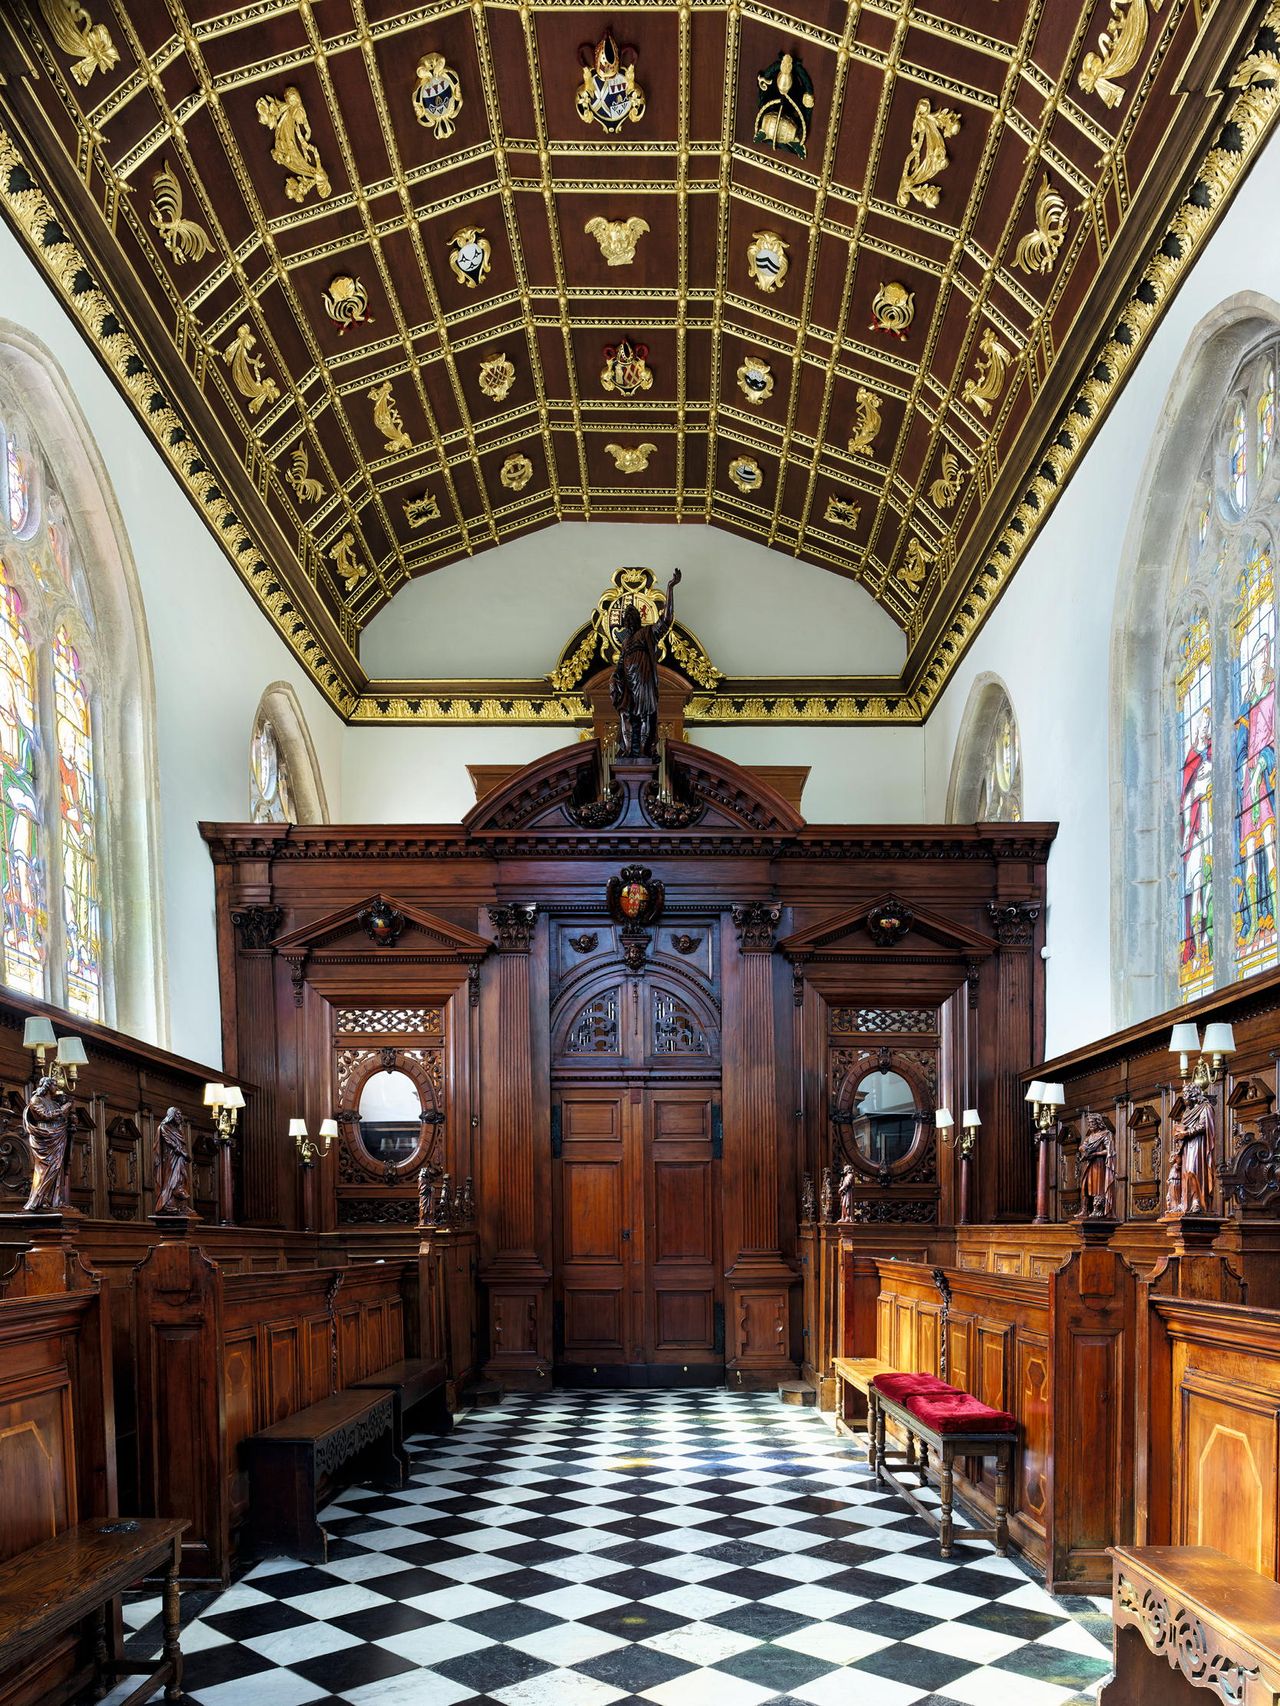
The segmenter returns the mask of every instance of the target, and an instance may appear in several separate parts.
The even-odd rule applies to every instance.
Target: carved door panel
[[[604,1368],[618,1368],[631,1361],[638,1329],[634,1316],[634,1293],[640,1219],[633,1211],[639,1193],[638,1134],[629,1092],[620,1088],[567,1088],[557,1096],[553,1114],[558,1126],[554,1213],[556,1292],[556,1361],[590,1374]]]
[[[692,1379],[712,1372],[720,1378],[724,1362],[718,1173],[714,1157],[716,1091],[706,1086],[652,1088],[643,1095],[646,1136],[646,1360]]]

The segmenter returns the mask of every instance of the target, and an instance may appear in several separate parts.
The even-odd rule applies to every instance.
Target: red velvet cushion
[[[922,1423],[939,1434],[1016,1432],[1016,1418],[1007,1412],[991,1408],[964,1392],[948,1389],[941,1392],[918,1392],[905,1398],[904,1407]]]
[[[890,1400],[901,1403],[912,1393],[943,1393],[953,1390],[944,1382],[931,1374],[894,1372],[875,1376],[871,1383],[877,1391]]]

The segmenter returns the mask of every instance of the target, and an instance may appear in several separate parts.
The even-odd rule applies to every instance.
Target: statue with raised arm
[[[626,603],[612,632],[619,651],[610,686],[610,699],[620,718],[619,758],[654,758],[657,754],[658,713],[658,647],[671,629],[674,619],[674,590],[682,575],[677,567],[668,584],[665,609],[656,622],[646,625],[635,602]]]
[[[186,1121],[178,1108],[170,1107],[156,1128],[153,1147],[153,1162],[155,1193],[155,1215],[186,1215],[192,1213],[191,1198],[191,1158]]]
[[[24,1209],[29,1212],[46,1212],[62,1210],[70,1206],[71,1113],[75,1097],[47,1072],[39,1080],[23,1110],[22,1124],[33,1167],[31,1190]]]

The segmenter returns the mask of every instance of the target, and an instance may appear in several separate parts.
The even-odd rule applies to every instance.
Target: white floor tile
[[[425,1668],[496,1644],[491,1638],[458,1624],[443,1622],[382,1637],[374,1644]]]
[[[694,1621],[647,1638],[639,1644],[685,1661],[704,1666],[710,1666],[761,1644],[757,1638],[715,1625]]]

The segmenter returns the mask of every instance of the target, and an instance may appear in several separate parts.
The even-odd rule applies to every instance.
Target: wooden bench
[[[836,1422],[838,1431],[849,1434],[862,1430],[869,1422],[870,1408],[869,1390],[871,1381],[878,1375],[894,1372],[893,1365],[873,1357],[854,1358],[838,1357],[834,1359],[836,1389]],[[854,1393],[860,1394],[860,1414],[854,1415]]]
[[[1112,1547],[1115,1674],[1102,1690],[1099,1706],[1196,1706],[1212,1691],[1228,1706],[1280,1706],[1280,1585],[1210,1547],[1138,1547]]]
[[[417,1424],[439,1434],[448,1434],[454,1424],[446,1400],[446,1369],[443,1359],[412,1358],[397,1362],[351,1383],[351,1390],[389,1391],[393,1397],[395,1450],[406,1481],[410,1467],[405,1445],[406,1419],[413,1410],[425,1405],[430,1405],[429,1412],[417,1419]]]
[[[20,1665],[87,1618],[96,1618],[96,1644],[90,1675],[103,1693],[113,1678],[139,1672],[139,1663],[123,1659],[115,1635],[116,1621],[108,1612],[120,1594],[147,1576],[163,1572],[163,1649],[159,1663],[121,1706],[138,1706],[164,1684],[166,1700],[180,1699],[183,1664],[179,1641],[179,1593],[177,1580],[184,1520],[107,1518],[78,1524],[0,1564],[0,1649],[6,1665]]]
[[[1008,1506],[1013,1448],[1016,1441],[1016,1418],[1007,1412],[995,1410],[931,1375],[888,1373],[877,1374],[870,1383],[869,1462],[879,1484],[889,1483],[939,1534],[941,1557],[950,1557],[953,1545],[953,1479],[955,1458],[996,1457],[994,1528],[965,1530],[964,1539],[991,1540],[1000,1556],[1008,1553]],[[928,1485],[928,1449],[937,1454],[940,1504],[937,1510],[923,1502],[893,1471],[899,1468],[918,1474],[920,1489]],[[905,1452],[886,1450],[886,1421],[893,1420],[906,1434]]]
[[[331,1482],[346,1464],[367,1453],[374,1479],[394,1488],[404,1484],[402,1466],[395,1447],[395,1402],[391,1391],[348,1390],[326,1397],[244,1440],[249,1482],[249,1520],[252,1549],[259,1554],[277,1553],[315,1563],[326,1562],[328,1537],[317,1521],[317,1496],[322,1482]]]

